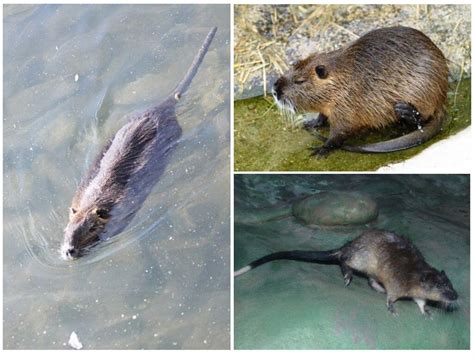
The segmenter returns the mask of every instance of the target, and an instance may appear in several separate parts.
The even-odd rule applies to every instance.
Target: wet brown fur
[[[448,87],[448,69],[445,57],[436,45],[420,31],[405,27],[392,27],[372,31],[345,47],[329,53],[313,54],[295,64],[291,71],[277,81],[281,87],[282,93],[280,101],[294,108],[296,112],[319,112],[327,117],[330,127],[329,139],[337,149],[348,138],[356,135],[365,129],[379,129],[396,123],[401,119],[395,114],[394,105],[399,102],[405,102],[414,106],[421,115],[421,120],[425,122],[433,120],[440,121],[445,117],[444,105],[446,100]],[[323,79],[318,77],[314,68],[323,65],[329,75]]]
[[[69,219],[61,249],[63,256],[67,258],[74,258],[82,255],[84,251],[102,239],[107,239],[121,232],[131,221],[165,170],[171,153],[174,149],[182,132],[176,117],[175,107],[179,99],[189,86],[207,52],[217,30],[214,26],[209,32],[186,74],[170,95],[160,104],[136,115],[117,132],[98,156],[76,191],[71,204]]]
[[[98,156],[79,186],[72,200],[66,234],[70,236],[67,240],[73,249],[80,250],[94,245],[107,230],[106,228],[110,219],[115,216],[116,220],[108,229],[110,236],[119,233],[130,221],[138,210],[165,169],[169,156],[181,134],[181,130],[174,113],[175,102],[174,98],[170,98],[160,105],[136,116],[121,128]]]

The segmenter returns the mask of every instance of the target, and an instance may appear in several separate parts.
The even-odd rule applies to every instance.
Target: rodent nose
[[[451,301],[457,300],[458,299],[458,295],[456,291],[454,290],[449,290],[449,291],[445,293],[445,297],[446,297]]]
[[[73,248],[70,248],[66,250],[66,255],[69,257],[75,257],[77,254],[77,249]]]

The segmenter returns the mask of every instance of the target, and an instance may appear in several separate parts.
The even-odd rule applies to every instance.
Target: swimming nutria
[[[107,239],[120,232],[128,225],[165,169],[169,156],[181,134],[181,128],[176,119],[175,108],[177,102],[189,86],[207,52],[217,30],[215,26],[209,33],[185,76],[168,97],[160,104],[134,117],[118,131],[106,146],[82,181],[72,201],[69,219],[61,249],[62,256],[69,259],[82,255],[86,249],[103,239]]]
[[[255,261],[234,273],[235,278],[265,263],[275,260],[294,260],[315,263],[339,264],[347,287],[351,282],[353,271],[359,272],[368,276],[369,285],[377,291],[387,293],[387,306],[390,313],[395,313],[393,304],[397,299],[409,297],[415,301],[423,314],[430,314],[425,307],[427,300],[440,302],[445,306],[451,306],[458,296],[451,283],[444,271],[440,272],[426,263],[421,253],[408,239],[391,232],[380,230],[368,230],[358,237],[338,249],[326,251],[287,251],[270,254]]]
[[[446,60],[440,49],[422,32],[408,27],[391,27],[371,31],[348,45],[332,52],[312,55],[296,63],[287,75],[280,77],[274,84],[272,93],[280,108],[293,112],[320,112],[315,127],[329,122],[330,130],[328,139],[318,136],[324,141],[324,145],[314,149],[313,155],[325,156],[333,149],[339,148],[356,152],[388,152],[406,149],[420,144],[428,140],[438,133],[441,128],[445,114],[444,105],[447,97],[448,81],[448,69]],[[389,141],[355,147],[342,145],[346,139],[354,136],[365,129],[380,129],[401,120],[416,125],[417,129],[406,135]]]

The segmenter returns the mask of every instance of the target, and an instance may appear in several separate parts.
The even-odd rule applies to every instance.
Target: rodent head
[[[84,250],[98,242],[100,234],[102,233],[109,219],[109,211],[105,208],[95,206],[85,209],[77,209],[73,207],[70,208],[69,221],[65,229],[64,240],[61,249],[61,253],[64,259],[74,259],[82,255]]]
[[[456,301],[458,297],[458,295],[444,271],[439,272],[439,271],[433,268],[422,273],[420,281],[423,290],[426,294],[425,298],[432,300],[446,303],[450,303]]]
[[[334,70],[332,62],[326,54],[312,55],[305,59],[299,61],[293,65],[289,72],[279,78],[274,84],[272,90],[272,94],[277,104],[281,109],[289,111],[293,113],[302,112],[320,112],[328,116],[330,115],[330,99],[334,86]]]

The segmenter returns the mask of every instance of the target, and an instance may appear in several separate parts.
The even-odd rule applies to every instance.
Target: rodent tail
[[[172,94],[176,100],[179,100],[180,98],[185,92],[188,88],[197,72],[197,71],[205,56],[208,50],[217,30],[217,27],[213,27],[209,32],[201,47],[199,51],[194,58],[194,59],[184,78],[181,81],[176,87]]]
[[[314,263],[338,263],[339,259],[340,249],[334,249],[336,250],[322,251],[288,251],[278,252],[271,254],[265,256],[252,262],[246,266],[234,272],[234,277],[237,277],[259,266],[272,261],[277,260],[291,260]]]
[[[417,146],[427,141],[436,135],[441,130],[445,115],[445,110],[438,110],[433,116],[429,122],[421,129],[416,130],[398,138],[382,142],[358,146],[351,146],[346,145],[340,148],[351,152],[370,153],[381,153],[398,151]]]

